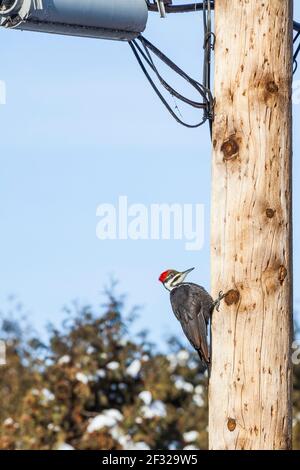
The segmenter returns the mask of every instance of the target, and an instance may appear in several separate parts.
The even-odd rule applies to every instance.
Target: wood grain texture
[[[213,167],[211,247],[212,271],[212,290],[215,297],[220,290],[229,291],[220,311],[213,314],[212,329],[212,368],[209,390],[209,449],[288,449],[291,444],[291,371],[290,351],[292,332],[292,313],[291,296],[292,282],[291,249],[291,86],[292,52],[292,0],[216,0],[215,21],[216,32],[215,77],[216,112],[213,134]]]

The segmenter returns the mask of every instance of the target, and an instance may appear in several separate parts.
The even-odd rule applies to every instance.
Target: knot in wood
[[[267,208],[266,211],[266,216],[269,218],[273,218],[275,214],[275,210],[271,209],[272,208]]]
[[[238,303],[240,299],[240,295],[239,291],[235,290],[232,289],[227,292],[225,296],[225,303],[229,306],[233,305]]]
[[[279,91],[279,87],[278,86],[275,82],[276,81],[269,81],[268,83],[267,81],[266,88],[269,93],[277,93]]]
[[[231,432],[233,432],[236,428],[236,420],[232,418],[228,418],[227,425],[228,430]]]
[[[281,265],[279,268],[278,277],[278,279],[281,285],[282,285],[287,275],[287,268],[286,270],[285,266]]]
[[[237,155],[239,151],[239,146],[235,139],[231,137],[222,144],[221,149],[224,155],[224,161],[232,160],[232,159],[236,158]]]

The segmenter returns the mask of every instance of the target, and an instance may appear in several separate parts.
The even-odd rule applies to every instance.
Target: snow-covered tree
[[[206,381],[195,354],[187,351],[175,340],[170,341],[170,354],[162,354],[148,341],[146,332],[132,337],[130,333],[136,314],[124,315],[124,302],[108,292],[108,301],[101,311],[87,307],[79,308],[75,305],[67,311],[61,328],[49,327],[49,343],[44,345],[35,337],[23,337],[21,328],[13,321],[4,319],[0,336],[8,341],[7,365],[1,367],[0,390],[1,412],[0,449],[162,449],[207,448],[207,416]]]
[[[145,332],[133,336],[135,312],[125,315],[123,300],[108,291],[106,305],[99,309],[74,305],[65,311],[65,317],[60,328],[50,327],[46,345],[19,321],[14,321],[11,314],[4,316],[0,325],[0,338],[7,342],[7,365],[0,367],[0,449],[129,449],[207,449],[207,379],[202,372],[197,355],[185,349],[177,338],[169,339],[169,353],[162,354],[149,341]],[[294,448],[300,449],[300,366],[294,367]]]

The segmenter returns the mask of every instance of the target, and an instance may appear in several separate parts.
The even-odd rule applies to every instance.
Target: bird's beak
[[[188,274],[196,268],[193,268],[195,267],[191,268],[181,273],[181,277],[182,281],[181,282],[185,279]]]

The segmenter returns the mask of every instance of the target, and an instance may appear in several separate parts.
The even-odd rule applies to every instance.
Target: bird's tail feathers
[[[208,374],[210,374],[210,359],[208,355],[205,358],[201,350],[197,350],[197,352],[199,356],[202,366],[203,364],[203,369],[206,370],[206,369],[208,370]]]

